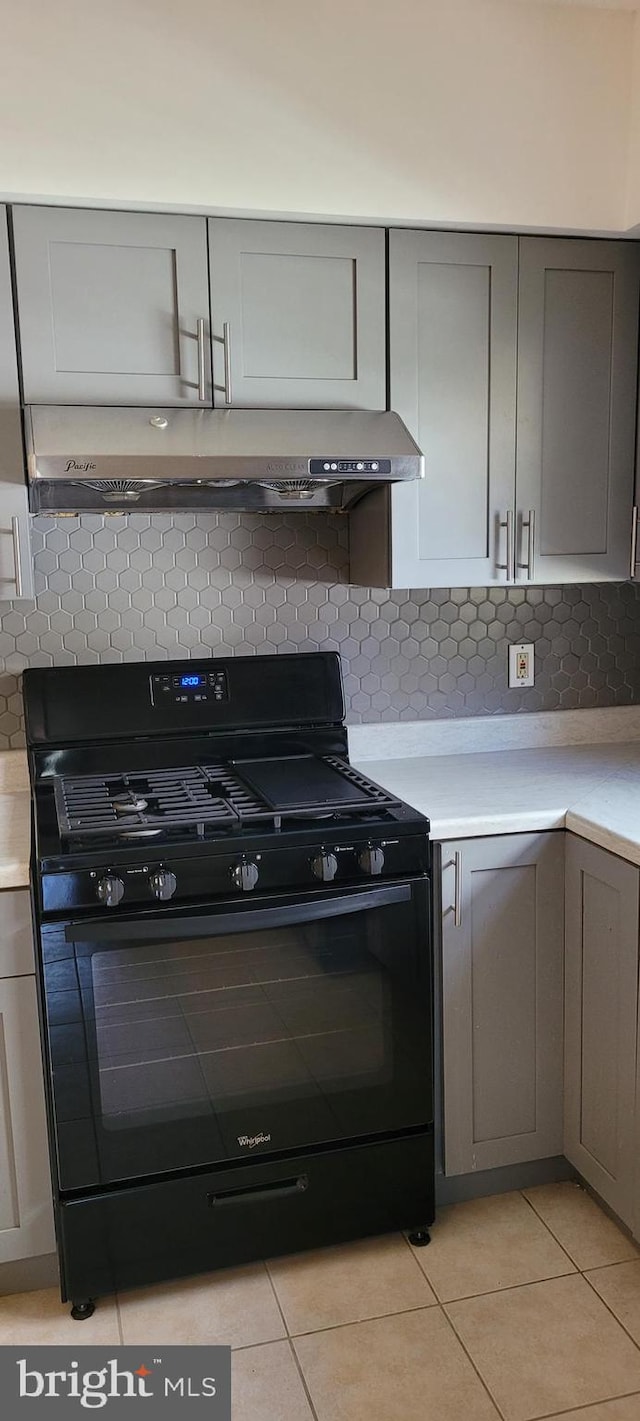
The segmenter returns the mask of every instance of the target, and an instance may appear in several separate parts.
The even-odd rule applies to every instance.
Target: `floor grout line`
[[[271,1346],[279,1343],[291,1341],[288,1336],[284,1337],[280,1336],[278,1337],[264,1338],[254,1342],[243,1342],[236,1345],[232,1343],[221,1343],[215,1342],[210,1345],[229,1346],[232,1352],[253,1350],[263,1346]]]
[[[282,1305],[270,1270],[269,1261],[263,1259],[263,1265],[281,1318],[285,1329],[286,1337],[289,1339],[291,1335],[289,1329],[285,1313]]]
[[[581,1275],[594,1294],[605,1307],[611,1316],[623,1330],[633,1343],[636,1348],[640,1351],[640,1344],[636,1338],[632,1335],[620,1317],[616,1314],[607,1301],[597,1290],[585,1273],[581,1273]],[[622,1265],[608,1265],[611,1266],[624,1266]]]
[[[362,1317],[358,1317],[320,1327],[298,1332],[292,1332],[290,1336],[292,1341],[311,1336],[322,1335],[326,1333],[341,1330],[348,1327],[354,1327],[418,1312],[430,1312],[441,1305],[437,1299],[432,1304],[418,1304],[414,1306],[402,1307],[391,1312],[379,1313]]]
[[[581,1271],[579,1265],[572,1255],[569,1250],[561,1241],[548,1222],[538,1211],[533,1203],[527,1196],[524,1190],[520,1190],[519,1192],[538,1220],[545,1228],[554,1240],[557,1245],[567,1257],[577,1271]]]
[[[627,1399],[640,1398],[640,1392],[633,1392],[620,1394],[616,1396],[602,1399],[574,1407],[564,1408],[561,1412],[545,1413],[535,1418],[534,1421],[562,1421],[565,1416],[569,1417],[578,1413],[581,1417],[584,1412],[592,1411],[598,1407],[608,1406],[610,1402],[623,1401]]]
[[[285,1313],[278,1294],[268,1261],[264,1259],[264,1266],[286,1333],[286,1341],[295,1366],[300,1378],[314,1421],[318,1421],[318,1417],[305,1376],[290,1333]]]
[[[319,1421],[318,1414],[316,1410],[306,1378],[292,1338],[288,1338],[288,1343],[291,1353],[308,1401],[314,1421]]]
[[[440,1310],[445,1320],[452,1331],[460,1346],[472,1367],[502,1421],[507,1421],[505,1414],[496,1399],[459,1333],[452,1319],[447,1314],[443,1305],[439,1304]]]

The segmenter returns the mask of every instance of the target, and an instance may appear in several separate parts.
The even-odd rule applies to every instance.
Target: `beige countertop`
[[[358,762],[364,773],[430,817],[432,839],[436,840],[566,828],[640,865],[640,741],[628,743],[556,746],[540,748],[445,755],[414,755],[401,758],[367,759]]]
[[[29,885],[30,839],[30,802],[27,758],[24,751],[0,751],[0,889],[25,888]]]

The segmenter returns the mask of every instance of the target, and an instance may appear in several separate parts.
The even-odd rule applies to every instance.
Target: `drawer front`
[[[0,892],[0,979],[31,974],[35,972],[35,964],[30,895],[27,889],[10,889]]]
[[[430,1224],[434,1216],[433,1135],[421,1134],[392,1140],[216,1171],[62,1203],[58,1212],[64,1297],[76,1299],[94,1297],[125,1288],[374,1234]]]

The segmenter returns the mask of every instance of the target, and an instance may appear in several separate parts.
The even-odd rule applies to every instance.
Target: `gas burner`
[[[138,813],[145,811],[148,807],[148,800],[137,794],[132,789],[126,792],[113,797],[111,801],[112,807],[117,815],[128,815],[133,812]]]

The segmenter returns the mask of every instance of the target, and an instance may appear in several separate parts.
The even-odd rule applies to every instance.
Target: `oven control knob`
[[[312,871],[316,878],[324,882],[332,881],[336,875],[338,867],[338,862],[335,854],[323,852],[312,859],[311,864]]]
[[[152,893],[157,900],[162,901],[166,901],[172,898],[176,891],[177,883],[175,874],[169,870],[165,869],[158,869],[151,874],[149,881]]]
[[[382,848],[370,845],[358,854],[358,862],[364,873],[370,876],[377,876],[381,874],[385,863],[385,856]]]
[[[259,874],[259,870],[257,864],[251,861],[244,861],[232,867],[231,874],[233,881],[237,888],[244,892],[248,892],[253,890],[258,882]]]
[[[108,875],[98,881],[97,888],[97,894],[98,898],[103,905],[109,908],[117,906],[121,901],[124,895],[125,889],[123,881],[116,876]]]

